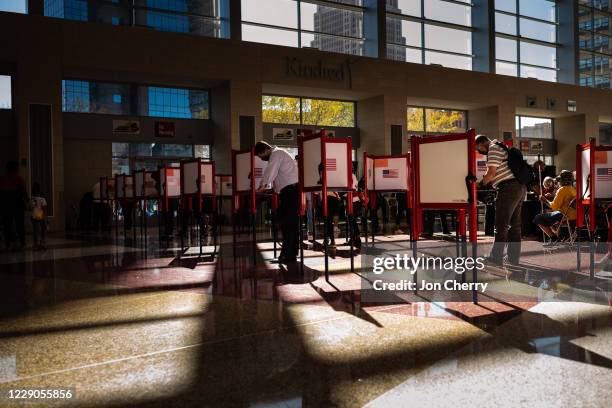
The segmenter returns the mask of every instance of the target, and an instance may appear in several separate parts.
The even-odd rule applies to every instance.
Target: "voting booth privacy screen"
[[[224,197],[231,197],[233,193],[232,186],[233,186],[232,175],[216,175],[216,195]]]
[[[352,144],[350,138],[342,138],[330,139],[325,136],[325,131],[312,136],[302,136],[299,140],[299,167],[301,187],[305,191],[322,190],[324,183],[327,189],[344,190],[352,190]]]
[[[181,175],[180,168],[172,167],[164,167],[160,169],[160,176],[161,194],[168,198],[175,198],[180,197],[181,179]]]
[[[468,202],[468,192],[466,188],[465,179],[468,174],[469,165],[468,150],[468,140],[449,140],[435,143],[425,143],[419,145],[419,160],[418,167],[419,175],[418,186],[421,203],[441,204],[452,203],[464,204]]]
[[[252,162],[253,154],[251,150],[247,150],[249,151],[236,152],[234,156],[234,165],[235,189],[237,193],[244,192],[250,192],[252,189],[252,182],[251,178],[252,166]]]
[[[200,159],[181,161],[182,185],[182,194],[187,196],[198,195],[213,195],[215,190],[214,181],[214,162],[205,162]]]
[[[409,191],[409,171],[410,161],[408,155],[388,156],[373,156],[364,154],[366,189],[369,191]]]
[[[595,231],[595,200],[612,200],[612,147],[608,146],[596,146],[594,138],[589,143],[576,146],[576,179],[577,201],[576,209],[577,211],[577,227],[584,227],[584,206],[589,206],[589,217],[591,221],[589,227],[591,231]]]

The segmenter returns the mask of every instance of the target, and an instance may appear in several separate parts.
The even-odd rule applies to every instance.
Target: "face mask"
[[[488,154],[488,150],[483,148],[484,149],[480,149],[479,147],[478,152],[483,155],[487,155]]]
[[[268,160],[269,162],[270,155],[268,155],[266,156],[260,157],[260,159],[267,162]]]

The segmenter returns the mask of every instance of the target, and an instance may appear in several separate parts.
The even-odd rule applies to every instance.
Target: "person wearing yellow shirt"
[[[558,239],[558,234],[553,230],[552,226],[562,220],[563,216],[567,216],[570,221],[576,219],[576,210],[572,207],[572,203],[576,196],[576,191],[573,185],[573,176],[571,172],[566,170],[562,170],[558,177],[560,186],[555,195],[553,201],[549,201],[546,197],[540,195],[540,200],[549,207],[553,211],[539,214],[534,218],[533,222],[540,227],[547,236],[553,240]]]

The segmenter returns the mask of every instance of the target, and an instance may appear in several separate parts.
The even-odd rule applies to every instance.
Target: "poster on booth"
[[[236,188],[238,192],[243,192],[251,190],[251,159],[252,155],[250,151],[245,152],[236,154],[235,159],[235,164]]]
[[[399,158],[375,158],[373,161],[374,188],[379,191],[386,190],[408,190],[408,160],[404,157]]]
[[[183,194],[189,195],[198,194],[198,186],[197,186],[199,175],[199,161],[191,161],[183,164],[182,168],[183,186]]]
[[[200,182],[200,188],[201,194],[209,195],[213,194],[214,188],[213,167],[212,163],[202,163],[200,167],[200,174],[199,178]]]
[[[475,157],[476,155],[476,175],[477,181],[481,181],[486,173],[487,169],[487,156],[476,152]]]
[[[375,189],[374,188],[374,159],[366,156],[365,162],[365,166],[367,178],[367,182],[366,189],[371,190]]]
[[[454,140],[419,144],[419,178],[418,183],[421,203],[438,204],[463,204],[468,202],[468,193],[465,181],[469,169],[468,142],[465,138],[460,140]]]
[[[149,198],[153,198],[158,196],[158,193],[155,180],[153,177],[153,172],[146,172],[145,175],[144,187],[144,191],[145,197]]]
[[[232,176],[226,175],[220,175],[215,176],[216,180],[216,196],[232,196]]]
[[[336,188],[349,189],[348,180],[350,169],[348,159],[349,155],[347,143],[327,142],[325,148],[326,152],[326,165],[327,187],[330,188]]]
[[[321,163],[321,138],[316,138],[303,141],[301,156],[302,154],[303,166],[303,184],[304,188],[313,188],[321,186],[320,174],[318,168]]]
[[[596,181],[595,186],[595,199],[612,199],[612,151],[595,151],[595,177]]]
[[[181,174],[180,169],[176,168],[168,168],[166,170],[165,185],[167,189],[167,197],[180,197],[180,190]]]

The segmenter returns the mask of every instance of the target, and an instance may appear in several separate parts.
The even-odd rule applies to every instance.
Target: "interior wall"
[[[98,182],[100,177],[106,176],[110,177],[112,172],[112,141],[90,140],[83,140],[65,139],[64,144],[65,172],[65,196],[64,194],[66,218],[69,221],[75,214],[75,209],[78,209],[80,200],[86,192],[91,191],[95,183]],[[64,207],[58,207],[58,213]]]
[[[476,130],[477,134],[483,134],[487,136],[491,139],[501,139],[499,112],[498,106],[487,107],[487,108],[468,110],[468,126]]]
[[[577,115],[570,117],[558,118],[554,120],[554,134],[555,138],[558,142],[557,154],[555,157],[555,164],[558,172],[563,169],[575,171],[576,153],[576,145],[584,142],[588,139],[586,135],[586,126],[587,120],[586,115]]]

